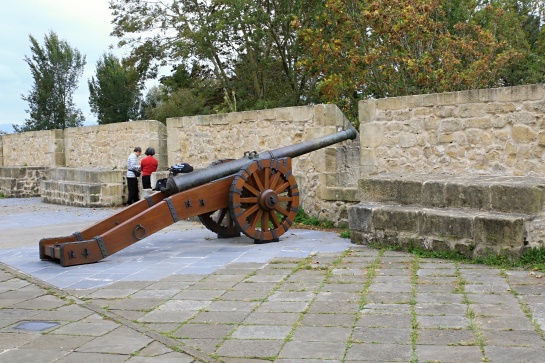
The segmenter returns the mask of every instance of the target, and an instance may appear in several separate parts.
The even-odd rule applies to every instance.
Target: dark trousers
[[[143,189],[151,189],[151,175],[141,176],[142,181]]]
[[[128,198],[127,203],[129,205],[138,201],[139,200],[138,179],[136,178],[131,178],[127,177],[128,194]]]

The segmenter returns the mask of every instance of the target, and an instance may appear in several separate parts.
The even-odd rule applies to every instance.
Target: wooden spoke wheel
[[[199,219],[204,226],[211,231],[217,234],[219,238],[225,238],[236,237],[240,236],[240,230],[231,217],[229,207],[207,213],[199,215]],[[221,159],[210,164],[209,168],[210,167],[234,160],[235,159]]]
[[[290,228],[298,211],[299,201],[299,193],[297,183],[288,166],[288,159],[273,160],[266,159],[256,161],[238,172],[233,181],[230,191],[229,197],[231,213],[235,223],[241,231],[257,243],[262,243],[275,241]]]

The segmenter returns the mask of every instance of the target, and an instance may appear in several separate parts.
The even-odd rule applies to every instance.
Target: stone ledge
[[[481,256],[506,252],[515,256],[519,256],[530,247],[543,246],[545,235],[541,219],[531,215],[467,210],[468,209],[438,209],[375,203],[353,205],[348,209],[349,217],[349,224],[352,242],[357,244],[368,243],[375,243],[387,245],[398,245],[406,247],[412,245],[431,250],[457,250],[472,257]]]
[[[463,208],[511,213],[532,214],[542,213],[545,200],[545,178],[529,177],[501,176],[480,175],[458,176],[439,174],[380,174],[365,177],[359,180],[359,200],[365,202],[378,202],[393,203],[405,205],[416,205],[433,208]]]

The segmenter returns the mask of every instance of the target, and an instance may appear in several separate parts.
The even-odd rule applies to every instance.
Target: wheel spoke
[[[285,216],[288,216],[289,214],[289,212],[285,209],[278,205],[277,205],[275,209],[278,212]]]
[[[258,202],[258,198],[256,197],[241,197],[240,200],[241,203],[252,204],[257,204]]]
[[[268,225],[270,212],[268,211],[264,211],[262,216],[261,219],[261,231],[265,232],[269,230],[269,226]]]
[[[275,191],[278,194],[280,194],[286,190],[289,186],[289,182],[285,182],[276,188]]]

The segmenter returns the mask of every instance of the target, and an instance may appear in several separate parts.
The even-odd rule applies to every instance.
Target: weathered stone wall
[[[348,126],[349,122],[335,105],[317,105],[214,115],[174,118],[167,119],[168,149],[168,165],[180,162],[188,162],[196,168],[203,168],[220,159],[231,158],[237,159],[243,157],[244,151],[254,151],[261,152],[275,149],[331,134]],[[297,180],[301,196],[300,205],[311,215],[347,224],[347,206],[356,201],[357,185],[359,174],[359,141],[347,141],[295,158],[292,163],[293,172]]]
[[[485,174],[523,176],[528,175],[544,176],[545,172],[544,152],[545,144],[545,84],[522,86],[391,98],[361,101],[359,107],[362,174],[397,173]]]
[[[127,158],[136,146],[140,146],[142,150],[142,158],[147,147],[153,147],[157,153],[154,157],[158,159],[160,169],[167,168],[166,143],[167,145],[166,126],[160,122],[151,120],[118,123],[96,126],[91,126],[75,128],[69,128],[64,131],[64,140],[66,160],[66,166],[74,168],[97,168],[126,169]]]
[[[3,161],[2,166],[39,166],[46,167],[63,166],[65,162],[64,155],[63,130],[46,130],[44,131],[36,131],[17,134],[10,134],[2,135],[2,157]]]
[[[40,191],[39,186],[41,181],[48,178],[49,172],[49,167],[21,167],[5,166],[0,168],[0,194],[7,197],[20,198],[35,197],[40,196]]]

